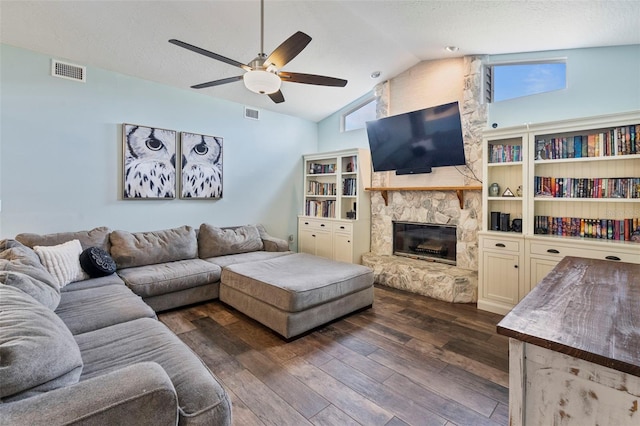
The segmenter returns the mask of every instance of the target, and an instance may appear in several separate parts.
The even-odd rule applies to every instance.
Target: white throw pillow
[[[58,284],[61,288],[72,282],[88,279],[89,277],[81,267],[79,257],[82,252],[82,247],[78,239],[54,246],[36,246],[32,249],[38,254],[41,262],[52,276],[56,279]]]

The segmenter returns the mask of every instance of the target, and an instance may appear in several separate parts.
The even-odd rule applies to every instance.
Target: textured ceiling
[[[267,54],[296,31],[303,31],[313,38],[310,44],[282,70],[346,78],[349,82],[345,88],[321,87],[284,82],[282,90],[287,102],[276,105],[267,97],[249,92],[240,81],[222,86],[198,90],[201,94],[318,121],[368,92],[376,83],[392,77],[421,61],[473,54],[496,54],[634,44],[640,44],[640,1],[566,1],[554,0],[532,1],[408,1],[305,1],[265,0],[265,49]],[[0,5],[0,42],[39,52],[82,65],[94,66],[188,90],[190,85],[243,74],[242,70],[169,44],[167,39],[176,38],[244,63],[251,61],[260,50],[260,0],[210,1],[2,1]],[[444,51],[446,45],[456,45],[461,49],[453,55]],[[373,80],[369,76],[375,69],[381,72],[380,78]]]

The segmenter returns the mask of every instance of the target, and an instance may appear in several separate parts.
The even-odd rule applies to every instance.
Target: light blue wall
[[[640,45],[623,46],[514,54],[489,56],[490,63],[516,61],[525,61],[560,58],[566,58],[567,66],[567,89],[519,98],[490,104],[488,110],[488,124],[497,123],[500,128],[527,123],[535,123],[631,111],[640,109]]]
[[[52,232],[87,229],[101,225],[132,231],[156,230],[186,224],[197,226],[204,221],[220,226],[262,222],[272,234],[283,237],[296,233],[296,216],[301,209],[302,155],[317,150],[317,124],[307,120],[262,110],[260,122],[243,119],[243,105],[213,98],[185,89],[174,88],[88,66],[86,84],[50,77],[50,57],[2,44],[0,48],[0,126],[0,197],[3,205],[0,214],[0,237],[11,237],[20,232]],[[223,162],[224,196],[218,201],[193,200],[137,201],[121,200],[122,149],[121,124],[125,122],[224,137]]]
[[[319,152],[323,152],[353,148],[364,148],[369,149],[367,135],[365,129],[359,129],[346,132],[341,132],[341,115],[350,110],[372,96],[372,94],[368,93],[318,123],[318,148]]]
[[[640,109],[640,45],[580,49],[546,52],[523,53],[504,55],[494,55],[489,57],[490,62],[528,61],[542,59],[567,58],[567,90],[546,93],[495,103],[488,106],[488,126],[492,123],[498,123],[499,127],[506,127],[528,123],[534,123],[630,111]],[[369,95],[365,95],[318,123],[318,145],[320,151],[357,147],[368,148],[366,131],[362,130],[340,133],[340,118],[342,114],[352,108]]]

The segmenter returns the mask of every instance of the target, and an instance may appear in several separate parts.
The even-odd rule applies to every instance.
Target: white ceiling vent
[[[254,109],[246,107],[245,106],[244,113],[244,117],[248,119],[257,120],[259,120],[259,110]]]
[[[86,82],[86,67],[68,63],[52,59],[51,75],[55,77],[59,77],[80,82]]]

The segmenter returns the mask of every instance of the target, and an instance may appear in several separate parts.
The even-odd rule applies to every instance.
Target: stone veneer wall
[[[387,207],[380,193],[371,193],[371,253],[363,256],[363,263],[373,268],[377,282],[450,302],[477,302],[478,233],[480,229],[482,208],[480,191],[469,191],[464,193],[464,208],[460,209],[459,201],[454,191],[390,191]],[[457,225],[457,266],[392,256],[392,221],[405,221]],[[466,158],[469,167],[478,178],[482,180],[482,130],[486,124],[486,106],[482,101],[482,56],[464,57],[464,76],[463,99],[461,103],[461,114]],[[378,118],[389,115],[390,95],[390,84],[386,81],[375,88]],[[373,173],[372,187],[391,187],[389,172]],[[464,176],[464,185],[480,185],[477,181]]]

